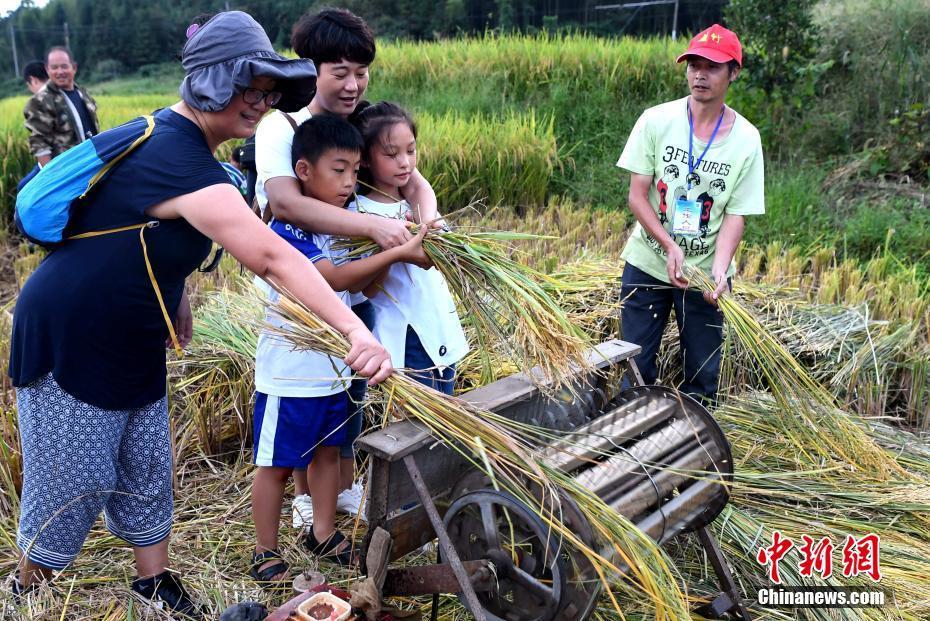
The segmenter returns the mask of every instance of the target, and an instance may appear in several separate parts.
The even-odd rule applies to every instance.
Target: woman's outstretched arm
[[[345,362],[362,375],[370,378],[370,384],[378,383],[390,375],[393,369],[388,353],[374,338],[358,317],[342,301],[329,286],[310,261],[267,227],[252,213],[237,190],[230,184],[217,184],[164,202],[148,210],[149,215],[165,219],[182,217],[199,231],[221,245],[248,269],[272,284],[285,289],[349,339],[352,348]]]

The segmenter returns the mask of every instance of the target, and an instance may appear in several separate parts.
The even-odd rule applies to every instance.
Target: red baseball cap
[[[741,44],[736,34],[718,24],[714,24],[691,39],[688,49],[676,59],[679,64],[689,56],[699,56],[717,63],[725,63],[734,60],[742,67],[742,49]]]

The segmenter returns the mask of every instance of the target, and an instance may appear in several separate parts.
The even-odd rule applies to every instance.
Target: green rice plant
[[[540,118],[553,118],[554,132],[565,166],[555,170],[549,182],[549,193],[564,195],[583,203],[615,207],[618,198],[626,195],[626,177],[618,174],[613,165],[636,118],[647,107],[688,94],[682,68],[673,61],[680,45],[666,38],[642,39],[601,39],[584,35],[488,35],[481,37],[455,39],[438,42],[400,42],[379,48],[379,57],[375,64],[369,97],[400,102],[418,115],[455,109],[459,114],[501,118],[534,110]]]
[[[511,114],[498,118],[481,115],[465,116],[454,111],[440,116],[421,114],[417,119],[420,141],[418,168],[431,183],[442,206],[448,211],[474,203],[476,196],[491,205],[544,205],[553,172],[562,165],[554,134],[552,118],[539,118],[532,110],[527,114]]]
[[[478,197],[492,205],[502,204],[526,206],[543,205],[548,194],[550,178],[563,164],[553,131],[553,119],[530,112],[523,114],[465,116],[455,112],[419,115],[418,122],[422,144],[419,168],[430,181],[441,203],[446,209],[465,206]],[[0,155],[3,163],[0,167],[0,220],[10,222],[16,183],[36,164],[27,145],[27,134],[22,124],[23,98],[0,100],[0,138]],[[177,97],[135,95],[131,96],[102,96],[98,98],[101,129],[106,129],[173,103]],[[231,144],[225,143],[216,154],[219,159],[228,159]]]
[[[632,99],[665,100],[681,88],[681,75],[674,62],[679,45],[666,38],[638,39],[607,39],[581,34],[550,35],[545,33],[534,35],[498,35],[490,33],[480,37],[428,42],[401,41],[379,49],[378,66],[378,81],[390,85],[402,85],[404,89],[422,96],[452,88],[467,100],[472,89],[483,92],[489,83],[498,100],[487,102],[499,107],[501,102],[532,100],[558,86],[563,86],[577,93],[588,92],[603,93],[620,105]]]

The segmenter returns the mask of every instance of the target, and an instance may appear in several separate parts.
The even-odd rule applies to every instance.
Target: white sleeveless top
[[[404,367],[406,328],[408,324],[416,333],[436,367],[447,367],[462,359],[469,349],[455,306],[454,300],[443,277],[436,268],[426,270],[408,263],[396,263],[391,266],[379,292],[369,299],[375,310],[375,320],[374,335],[390,353],[394,365],[399,368]],[[391,203],[381,203],[359,195],[357,204],[359,212],[373,214],[396,219],[405,219],[409,206],[406,201]]]

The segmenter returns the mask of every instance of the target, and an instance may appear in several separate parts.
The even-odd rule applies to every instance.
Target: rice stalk
[[[483,365],[482,378],[493,375],[493,357],[484,352],[498,351],[536,382],[544,387],[568,385],[577,371],[591,368],[585,355],[592,341],[572,323],[548,292],[564,284],[512,259],[512,241],[534,239],[533,235],[495,231],[469,231],[460,229],[453,231],[430,231],[423,240],[424,250],[446,281],[458,304],[462,317],[473,325],[477,348]],[[351,256],[359,256],[378,251],[378,246],[367,240],[352,239],[339,242],[340,247],[348,248]],[[533,368],[541,369],[541,377]]]

